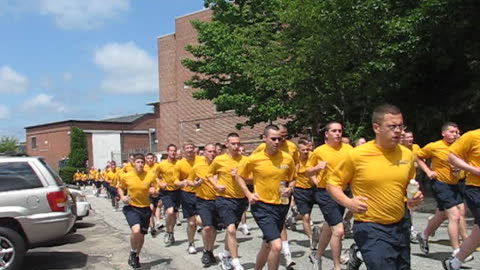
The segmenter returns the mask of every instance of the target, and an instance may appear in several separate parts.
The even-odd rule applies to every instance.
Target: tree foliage
[[[4,136],[0,138],[0,153],[5,153],[9,152],[14,153],[17,151],[18,147],[18,140],[14,137],[8,137]]]
[[[212,100],[219,110],[234,110],[236,114],[247,118],[246,125],[283,119],[289,120],[289,127],[295,132],[311,132],[316,135],[318,127],[332,120],[342,121],[346,127],[347,134],[354,138],[368,132],[371,112],[376,105],[387,102],[398,105],[404,113],[407,125],[412,128],[421,142],[437,138],[443,121],[457,121],[465,129],[476,127],[480,121],[476,116],[480,109],[479,72],[480,35],[476,35],[480,29],[480,1],[439,0],[419,1],[378,0],[328,1],[304,0],[205,0],[205,5],[213,9],[213,20],[209,22],[194,21],[193,25],[197,29],[199,44],[186,46],[193,58],[183,59],[183,64],[196,74],[187,83],[199,90],[193,94],[195,98]]]
[[[69,161],[68,166],[76,168],[84,168],[87,160],[88,160],[87,144],[87,140],[86,135],[83,130],[77,127],[73,127],[71,130],[71,136],[70,134],[71,139],[70,148]]]

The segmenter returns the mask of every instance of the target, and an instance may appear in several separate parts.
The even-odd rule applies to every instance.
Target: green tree
[[[18,148],[18,141],[15,137],[11,137],[3,136],[0,139],[0,153],[11,152],[16,152]]]
[[[71,167],[80,168],[84,168],[87,160],[88,160],[87,143],[86,136],[82,129],[76,127],[71,128],[71,141],[70,145],[69,164],[67,164]]]
[[[187,46],[194,58],[183,60],[183,65],[197,74],[187,83],[199,90],[193,94],[195,98],[212,100],[219,110],[235,110],[236,114],[247,117],[246,125],[286,118],[294,132],[305,132],[309,130],[315,135],[319,127],[331,120],[341,120],[347,127],[347,133],[352,137],[358,137],[369,131],[371,109],[377,105],[386,102],[398,105],[404,113],[406,122],[423,142],[436,138],[441,122],[449,120],[457,121],[467,129],[477,126],[480,122],[476,116],[480,109],[479,72],[480,35],[473,35],[480,31],[480,3],[476,1],[438,0],[427,1],[365,0],[348,1],[332,0],[327,1],[305,0],[240,0],[234,1],[206,0],[205,4],[213,9],[213,20],[209,22],[192,22],[199,34],[199,45]]]

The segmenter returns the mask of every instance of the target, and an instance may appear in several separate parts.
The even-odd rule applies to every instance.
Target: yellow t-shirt
[[[326,161],[326,167],[318,172],[316,176],[318,181],[317,188],[326,188],[328,178],[331,174],[336,166],[345,158],[345,154],[353,148],[351,145],[342,143],[338,148],[334,148],[328,144],[324,144],[316,148],[311,155],[308,162],[308,167],[313,167],[317,165],[321,161]]]
[[[210,165],[210,171],[211,175],[218,175],[218,184],[225,186],[225,192],[221,193],[217,192],[217,196],[220,196],[228,198],[245,198],[245,194],[231,173],[232,169],[238,169],[239,165],[242,160],[247,157],[240,155],[234,158],[227,154],[222,154],[224,155],[217,156]]]
[[[436,179],[442,182],[452,185],[456,185],[460,179],[460,175],[459,173],[455,175],[452,171],[452,167],[448,161],[449,148],[450,144],[449,144],[443,140],[438,140],[438,141],[430,143],[425,146],[417,152],[417,157],[421,159],[431,159],[431,169],[437,173]]]
[[[295,168],[295,163],[292,157],[287,153],[283,151],[278,151],[275,155],[271,156],[264,151],[252,155],[244,159],[239,166],[238,174],[243,178],[247,178],[253,173],[254,190],[258,195],[260,201],[271,204],[281,204],[280,187],[282,181],[290,182],[295,179],[296,175]]]
[[[145,163],[144,167],[144,171],[145,171],[149,172],[153,170],[153,173],[157,174],[157,170],[159,165],[158,163],[154,163],[153,165],[148,165],[150,164]]]
[[[299,159],[296,182],[295,186],[299,188],[308,189],[312,188],[315,186],[314,185],[306,175],[306,172],[309,158],[310,158],[312,154],[310,151],[308,158],[304,160]]]
[[[480,167],[480,129],[475,129],[477,130],[470,131],[461,136],[459,139],[450,146],[450,151],[454,154],[462,159],[472,166],[476,167]],[[480,187],[480,176],[475,175],[467,172],[466,185],[475,186]]]
[[[89,176],[88,174],[89,179],[95,179],[95,177],[97,170],[89,170]]]
[[[194,166],[195,165],[201,162],[205,162],[205,158],[202,156],[195,155],[195,156],[192,160],[188,160],[185,158],[183,158],[176,163],[175,168],[175,174],[176,178],[175,183],[183,180],[188,179],[189,176]],[[186,186],[186,187],[181,188],[182,191],[194,193],[196,188],[190,186]]]
[[[135,170],[133,164],[129,162],[123,167],[123,172],[127,173]]]
[[[173,191],[178,189],[174,184],[176,180],[175,165],[177,163],[177,159],[173,162],[167,159],[165,159],[158,164],[157,171],[157,176],[161,178],[160,182],[165,182],[167,185],[165,189],[165,190],[169,191]]]
[[[106,179],[105,177],[106,182],[110,184],[110,186],[115,187],[117,187],[118,181],[118,179],[122,170],[118,168],[114,169],[116,170],[110,169],[108,170],[106,174]]]
[[[131,199],[129,205],[140,207],[149,207],[150,203],[149,194],[150,196],[149,189],[151,187],[156,187],[156,175],[153,173],[145,172],[145,171],[139,174],[135,171],[130,171],[132,172],[122,174],[119,181],[119,188],[126,190]]]
[[[198,178],[202,179],[203,182],[197,187],[195,192],[197,197],[201,198],[205,200],[214,200],[216,197],[216,191],[213,185],[209,180],[208,177],[212,176],[209,171],[209,165],[204,158],[204,162],[199,162],[194,165],[193,169],[192,169],[188,178],[190,181],[194,181]]]
[[[414,176],[415,170],[413,153],[408,149],[399,145],[393,149],[384,149],[377,145],[374,141],[370,141],[349,151],[346,156],[335,169],[328,181],[328,185],[333,185],[339,187],[343,187],[349,184],[354,196],[362,196],[369,199],[365,202],[368,206],[367,212],[360,214],[354,214],[355,220],[365,222],[371,222],[383,224],[392,224],[398,222],[404,217],[405,211],[406,189],[410,179]]]
[[[299,160],[299,154],[297,145],[289,140],[284,140],[280,146],[280,150],[286,152],[291,155],[294,160],[295,164],[298,164]],[[266,148],[266,144],[265,143],[261,143],[252,153],[252,155],[257,153],[260,152],[264,152]]]
[[[81,173],[77,172],[76,172],[73,177],[75,181],[80,181],[81,179]]]
[[[416,154],[417,156],[418,151],[422,148],[417,144],[412,144],[412,148],[411,150],[415,156]]]

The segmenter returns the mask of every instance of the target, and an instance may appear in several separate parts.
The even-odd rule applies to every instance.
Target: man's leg
[[[262,245],[257,255],[256,260],[255,266],[255,270],[263,270],[264,265],[266,264],[269,257],[270,251],[270,243],[268,243],[264,240],[262,243]],[[279,239],[278,239],[279,241],[281,240]]]
[[[141,229],[139,224],[135,224],[137,225],[132,226],[131,231],[130,242],[132,250],[133,251],[137,254],[137,257],[139,255],[144,243],[144,236],[141,232]]]
[[[279,266],[280,253],[282,249],[282,243],[281,239],[275,239],[269,243],[270,249],[269,247],[268,262],[268,269],[271,270],[276,270],[280,267]]]
[[[454,206],[446,210],[446,212],[448,220],[448,232],[450,240],[451,247],[455,250],[459,248],[459,233],[460,213],[460,209],[456,206]]]
[[[344,231],[343,222],[341,222],[331,227],[332,231],[332,235],[331,237],[330,244],[332,252],[332,258],[334,262],[334,269],[336,270],[340,270],[341,265],[340,260],[341,253],[342,247],[342,240],[344,235]]]

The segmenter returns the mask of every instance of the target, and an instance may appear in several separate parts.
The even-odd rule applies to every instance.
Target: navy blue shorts
[[[467,205],[473,216],[476,224],[480,227],[480,187],[473,186],[467,185],[465,189],[465,198]]]
[[[128,226],[132,227],[137,224],[140,225],[140,231],[143,235],[148,233],[149,224],[152,210],[148,207],[137,207],[129,205],[127,205],[123,207],[123,212],[127,220]]]
[[[295,203],[297,207],[298,211],[301,215],[310,214],[312,210],[313,206],[315,202],[314,197],[314,189],[312,188],[308,189],[298,188],[300,187],[295,187],[293,192],[293,196],[295,200]]]
[[[226,227],[231,224],[233,224],[237,227],[241,220],[242,215],[248,206],[248,199],[244,198],[239,199],[233,198],[217,197],[216,202],[216,206],[221,220],[224,226]]]
[[[329,226],[334,226],[342,222],[345,209],[343,206],[339,205],[336,201],[331,198],[326,189],[320,188],[316,188],[314,191],[314,195],[315,201],[319,206],[325,220]]]
[[[112,198],[114,197],[118,197],[118,191],[116,187],[109,186],[108,189],[110,193]]]
[[[149,196],[150,202],[154,207],[157,207],[160,200],[161,199],[160,196]]]
[[[280,234],[284,226],[285,220],[287,214],[289,209],[289,205],[282,205],[268,204],[263,202],[257,201],[256,203],[251,205],[251,211],[254,218],[257,224],[261,230],[263,234],[263,239],[268,243],[276,239],[280,239]]]
[[[460,191],[458,185],[450,185],[440,181],[436,180],[432,180],[431,185],[434,197],[437,203],[437,207],[440,211],[444,211],[462,203],[463,203],[463,198]]]
[[[97,189],[101,187],[102,183],[103,182],[97,181],[94,182],[96,189],[97,187]]]
[[[196,206],[197,200],[195,193],[190,192],[180,191],[181,196],[181,200],[183,216],[186,220],[187,219],[193,216],[197,215],[197,210]]]
[[[222,229],[218,226],[219,222],[219,215],[216,206],[216,200],[205,200],[201,198],[197,197],[197,211],[200,216],[202,221],[202,225],[205,227],[207,226],[211,226],[217,229]]]
[[[160,197],[162,200],[164,207],[165,211],[166,210],[173,207],[173,208],[176,213],[180,207],[180,191],[178,190],[170,191],[162,190],[160,193]]]
[[[360,250],[367,269],[372,270],[410,270],[410,230],[411,224],[408,218],[404,218],[400,222],[388,225],[368,222],[354,222],[353,229],[353,233],[354,239]]]

